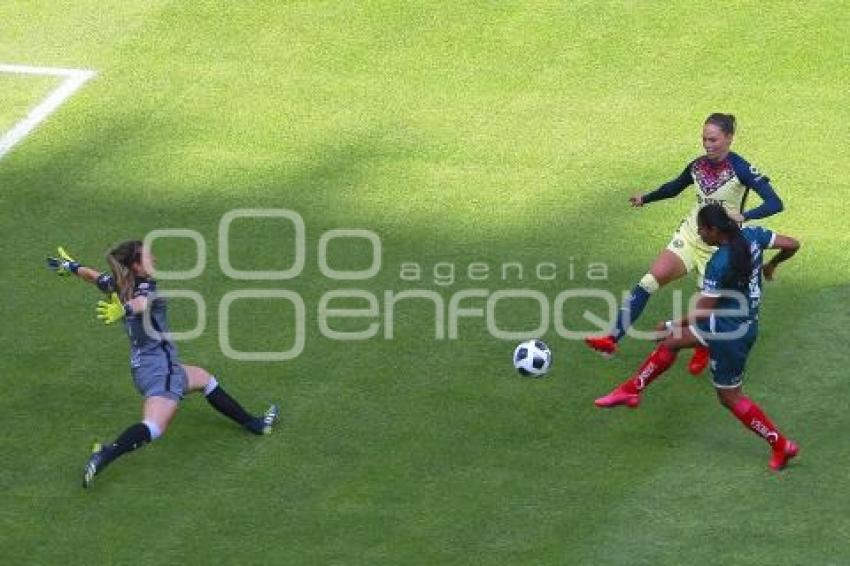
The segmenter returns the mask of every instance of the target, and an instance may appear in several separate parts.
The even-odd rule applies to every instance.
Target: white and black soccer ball
[[[513,360],[514,366],[521,375],[536,378],[544,377],[551,367],[552,359],[552,354],[548,346],[543,342],[539,340],[529,340],[518,345],[515,350],[513,356]]]

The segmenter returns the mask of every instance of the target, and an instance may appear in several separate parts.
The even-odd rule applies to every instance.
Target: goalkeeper
[[[216,377],[203,368],[181,363],[176,346],[169,340],[165,298],[156,296],[156,283],[152,276],[154,257],[140,240],[122,242],[107,254],[110,272],[102,272],[80,265],[62,247],[58,248],[58,257],[47,257],[47,266],[61,276],[74,275],[97,286],[109,299],[97,302],[97,317],[107,324],[122,321],[130,340],[130,366],[135,387],[143,397],[142,420],[130,426],[112,443],[104,446],[96,445],[84,469],[83,487],[91,486],[96,475],[115,459],[161,436],[176,413],[181,399],[187,392],[202,391],[211,406],[255,434],[269,434],[278,417],[279,409],[273,404],[261,417],[251,415],[219,385]]]

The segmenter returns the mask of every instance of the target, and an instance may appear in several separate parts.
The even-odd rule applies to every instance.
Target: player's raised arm
[[[662,185],[656,190],[646,194],[631,197],[630,201],[632,205],[637,207],[657,201],[674,197],[678,195],[688,186],[694,182],[690,172],[690,164],[687,165],[678,177]]]
[[[92,268],[84,266],[71,257],[64,248],[60,246],[57,250],[57,257],[48,257],[46,260],[47,267],[52,270],[60,277],[66,277],[72,274],[87,282],[94,284],[101,287],[99,280],[106,274]]]

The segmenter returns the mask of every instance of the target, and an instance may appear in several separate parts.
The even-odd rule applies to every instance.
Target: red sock
[[[631,378],[625,382],[620,386],[621,390],[627,393],[636,394],[643,390],[655,379],[665,371],[670,368],[676,359],[678,352],[669,349],[661,343],[647,358]]]
[[[733,413],[745,426],[764,439],[765,439],[774,451],[784,450],[786,442],[785,437],[780,433],[776,427],[757,405],[747,397],[743,396],[732,408]]]

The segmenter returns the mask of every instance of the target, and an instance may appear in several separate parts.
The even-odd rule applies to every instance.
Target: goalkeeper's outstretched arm
[[[97,280],[103,273],[99,271],[85,266],[80,266],[75,273],[76,275],[85,281],[90,283],[97,284]]]
[[[57,257],[48,257],[46,261],[48,268],[52,270],[60,277],[66,277],[71,274],[75,275],[81,279],[90,283],[97,285],[99,278],[104,274],[96,269],[81,265],[76,260],[72,258],[64,248],[60,246],[57,250]]]

